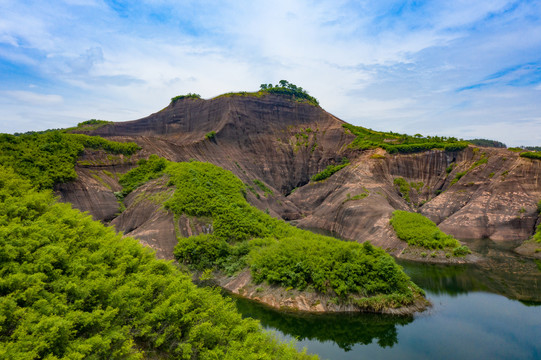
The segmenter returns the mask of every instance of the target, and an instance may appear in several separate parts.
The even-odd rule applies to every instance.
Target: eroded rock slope
[[[111,221],[120,230],[138,237],[157,250],[160,257],[170,258],[177,230],[185,233],[208,231],[208,224],[190,223],[191,219],[176,219],[150,200],[135,192],[125,200],[126,210],[118,217],[119,205],[113,191],[121,190],[116,178],[135,164],[137,159],[154,153],[173,161],[188,161],[192,159],[210,162],[233,172],[248,186],[247,198],[250,203],[274,216],[293,221],[300,227],[325,231],[345,239],[362,242],[368,240],[398,255],[406,244],[397,239],[389,225],[391,214],[396,209],[419,211],[437,223],[442,230],[460,238],[489,238],[495,241],[525,239],[532,235],[538,220],[537,203],[541,196],[541,162],[520,157],[510,150],[472,147],[456,152],[434,150],[410,155],[388,154],[383,150],[355,151],[347,147],[355,137],[343,129],[344,122],[318,107],[292,101],[276,94],[261,97],[239,96],[223,96],[211,100],[183,99],[143,119],[106,125],[90,133],[116,140],[137,142],[143,149],[131,159],[100,159],[98,154],[87,154],[77,167],[79,178],[76,182],[59,186],[57,190],[61,197],[100,220]],[[324,181],[311,183],[310,178],[330,164],[337,164],[346,156],[351,164]],[[394,185],[398,178],[404,179],[407,189]],[[158,188],[164,184],[148,184]]]

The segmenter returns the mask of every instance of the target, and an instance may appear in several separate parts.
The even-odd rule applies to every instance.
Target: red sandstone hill
[[[434,150],[409,155],[387,154],[382,150],[355,151],[348,148],[354,137],[341,126],[345,123],[317,106],[296,102],[284,96],[270,94],[265,96],[224,96],[209,100],[187,98],[175,102],[164,109],[143,119],[109,124],[89,133],[121,141],[135,141],[143,150],[134,158],[106,157],[98,152],[84,154],[76,169],[80,177],[76,182],[59,185],[57,190],[62,199],[104,221],[110,221],[120,230],[135,236],[156,249],[159,257],[172,259],[172,248],[176,242],[175,225],[184,236],[206,230],[209,225],[199,219],[180,218],[176,225],[173,216],[144,196],[165,186],[157,182],[152,182],[135,191],[125,199],[126,210],[118,216],[119,206],[113,191],[121,190],[116,177],[135,165],[135,159],[154,153],[173,161],[186,161],[193,159],[210,162],[231,171],[254,190],[248,192],[248,202],[274,216],[294,221],[300,227],[329,232],[342,238],[361,242],[368,240],[398,255],[405,247],[405,243],[397,239],[389,224],[391,213],[396,209],[419,211],[437,223],[442,230],[460,239],[487,238],[497,241],[526,239],[532,235],[538,220],[537,203],[541,196],[541,161],[520,158],[516,153],[503,149],[470,147],[457,153]],[[339,163],[344,156],[351,160],[349,165],[323,182],[310,182],[310,178],[330,164]],[[411,184],[408,202],[392,182],[400,176]],[[253,181],[260,180],[272,193],[263,191]],[[461,172],[467,172],[455,184],[453,180]],[[488,160],[480,165],[475,165],[482,157]]]

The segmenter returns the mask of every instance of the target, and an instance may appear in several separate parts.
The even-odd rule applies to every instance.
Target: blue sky
[[[195,91],[207,99],[228,91],[257,90],[260,83],[276,83],[283,78],[303,87],[319,100],[324,109],[348,122],[380,130],[471,138],[479,137],[500,140],[510,146],[541,145],[541,1],[487,1],[391,1],[304,1],[212,0],[190,1],[150,0],[142,1],[110,0],[20,1],[0,0],[0,132],[20,132],[70,126],[91,118],[119,121],[141,118],[165,107],[173,96]]]

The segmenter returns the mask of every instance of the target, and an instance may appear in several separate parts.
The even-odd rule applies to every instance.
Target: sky
[[[541,1],[471,0],[398,1],[388,0],[358,1],[336,0],[323,1],[287,0],[208,0],[192,1],[146,0],[138,1],[116,0],[0,0],[0,132],[10,133],[68,127],[92,118],[115,121],[124,121],[142,118],[167,106],[171,97],[192,92],[208,99],[229,91],[256,91],[262,83],[276,83],[283,79],[302,87],[318,100],[325,110],[347,122],[377,130],[414,134],[450,136],[467,139],[484,138],[499,140],[510,146],[541,145]]]

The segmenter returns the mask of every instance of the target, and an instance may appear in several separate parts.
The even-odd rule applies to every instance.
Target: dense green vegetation
[[[187,99],[201,99],[201,97],[199,94],[193,93],[189,93],[185,95],[179,95],[172,98],[171,99],[171,104],[173,104],[177,102],[178,100]]]
[[[391,257],[382,250],[367,244],[350,243],[298,229],[270,216],[251,206],[245,200],[245,185],[230,172],[208,163],[191,162],[187,163],[169,163],[164,172],[169,178],[169,185],[175,185],[175,193],[163,205],[178,216],[184,214],[191,216],[212,218],[214,232],[181,239],[175,249],[175,256],[193,270],[219,270],[231,275],[249,267],[255,282],[262,282],[300,289],[310,289],[339,296],[345,301],[349,295],[366,296],[380,295],[377,304],[370,304],[369,308],[382,305],[395,307],[412,303],[420,291],[409,279]]]
[[[317,99],[311,96],[301,87],[299,87],[285,80],[280,80],[278,84],[273,86],[272,84],[260,84],[260,91],[273,94],[277,94],[290,96],[292,98],[296,101],[301,102],[305,102],[311,104],[315,106],[319,106],[319,103]]]
[[[73,127],[62,130],[64,132],[87,132],[92,131],[109,124],[111,124],[114,122],[109,121],[93,119],[89,119],[91,120],[84,121],[77,124],[77,127]]]
[[[506,144],[503,143],[495,140],[483,139],[472,139],[466,141],[477,146],[488,147],[503,148],[507,148]]]
[[[159,157],[153,154],[148,159],[141,159],[137,162],[138,166],[119,178],[119,183],[123,186],[122,195],[125,196],[138,187],[152,179],[160,177],[163,173],[168,163],[165,159]]]
[[[180,359],[299,359],[308,357],[296,352],[293,347],[279,343],[260,329],[256,321],[243,319],[234,309],[232,302],[221,297],[217,291],[198,288],[192,284],[189,277],[167,262],[156,260],[153,253],[130,238],[125,238],[66,204],[55,203],[51,192],[36,192],[29,181],[23,180],[9,169],[0,166],[0,359],[135,359],[161,357]]]
[[[66,204],[55,203],[51,192],[38,192],[32,189],[31,183],[20,178],[9,169],[0,166],[0,358],[5,359],[139,359],[154,354],[176,359],[296,359],[308,357],[298,353],[290,346],[280,344],[269,335],[262,332],[256,321],[242,319],[230,301],[224,299],[215,291],[198,288],[192,284],[189,277],[181,273],[169,263],[155,259],[154,254],[131,238],[125,238]]]
[[[0,134],[0,165],[10,166],[19,174],[28,179],[36,186],[41,189],[50,188],[55,184],[71,181],[77,178],[74,168],[77,157],[86,149],[101,149],[109,153],[130,155],[136,152],[139,148],[135,143],[121,143],[106,140],[100,137],[81,134],[71,134],[56,130],[40,133],[30,133],[17,136],[6,134]]]
[[[205,136],[206,139],[209,140],[213,140],[215,138],[216,134],[216,132],[214,131],[210,131],[212,132],[208,132]]]
[[[380,132],[362,127],[349,124],[343,124],[342,126],[356,137],[349,147],[355,149],[364,150],[378,148],[383,148],[389,153],[412,153],[421,152],[433,149],[442,149],[446,151],[457,151],[465,149],[469,144],[452,137],[449,138],[436,136],[430,136],[424,137],[419,134],[412,136],[404,134],[400,134],[391,132]]]
[[[328,165],[324,170],[319,173],[312,176],[311,180],[314,181],[321,181],[326,179],[334,174],[348,165],[349,165],[349,161],[347,158],[343,158],[341,164],[333,165]]]
[[[453,237],[444,233],[438,228],[436,224],[421,214],[398,210],[394,211],[390,222],[399,238],[405,241],[410,245],[417,246],[429,249],[443,249],[452,248],[455,256],[462,256],[470,252],[467,247],[463,246]]]
[[[522,152],[520,153],[520,157],[528,158],[533,159],[541,159],[541,152],[533,151],[529,151],[527,152]]]
[[[269,94],[273,94],[284,95],[297,102],[305,103],[310,104],[314,106],[319,106],[319,103],[317,99],[309,95],[308,92],[301,87],[299,87],[285,80],[280,80],[277,85],[268,84],[264,84],[260,85],[260,90],[256,92],[248,92],[244,91],[238,92],[232,92],[221,95],[217,97],[244,96],[257,97],[261,97]]]

